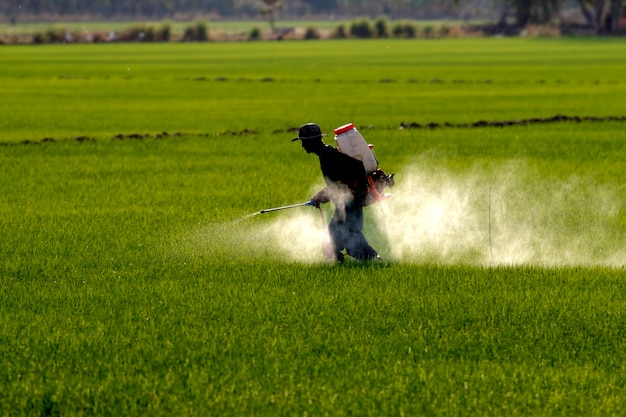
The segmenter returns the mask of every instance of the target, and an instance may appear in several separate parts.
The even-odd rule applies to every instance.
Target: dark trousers
[[[325,243],[323,249],[326,258],[333,261],[343,261],[343,256],[342,252],[345,248],[347,254],[361,261],[376,259],[378,256],[377,252],[370,246],[362,232],[363,222],[363,214],[361,205],[353,208],[348,207],[341,215],[336,211],[328,227],[329,233],[330,241]]]

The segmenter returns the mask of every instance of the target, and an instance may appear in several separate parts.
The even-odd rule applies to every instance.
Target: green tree
[[[503,10],[498,24],[504,26],[511,10],[515,18],[515,26],[521,28],[526,26],[531,23],[535,23],[539,24],[548,23],[556,14],[559,11],[564,0],[505,0],[502,4]]]
[[[2,13],[6,15],[11,25],[15,25],[18,20],[18,11],[19,9],[17,4],[17,0],[6,0],[1,3],[3,8]]]
[[[593,3],[588,2],[588,0],[578,0],[582,13],[588,24],[596,29],[598,33],[607,33],[616,34],[621,32],[620,22],[623,12],[623,0],[591,0]],[[544,24],[550,22],[565,4],[565,0],[507,0],[504,4],[506,8],[514,9],[517,27],[523,27],[530,23]]]
[[[261,9],[261,14],[267,16],[269,21],[270,26],[272,33],[275,33],[275,17],[276,11],[282,9],[283,5],[282,0],[259,0],[263,3],[263,7]]]
[[[584,0],[579,0],[582,9],[590,24],[596,29],[598,33],[617,34],[622,32],[623,30],[620,26],[620,21],[623,15],[624,8],[623,4],[623,0],[596,0],[590,3]]]
[[[500,18],[493,29],[497,32],[506,32],[511,25],[516,29],[520,29],[532,23],[539,24],[547,23],[551,21],[561,8],[565,0],[503,0],[498,4],[501,8]],[[511,14],[515,19],[514,23],[509,25],[508,18]],[[458,5],[462,0],[454,0],[454,3]]]

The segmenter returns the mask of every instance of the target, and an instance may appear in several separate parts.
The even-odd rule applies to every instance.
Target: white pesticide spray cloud
[[[324,261],[320,245],[327,236],[327,230],[319,211],[311,207],[301,207],[292,209],[264,214],[258,212],[249,214],[232,221],[216,222],[200,225],[178,233],[174,243],[173,254],[186,257],[209,257],[213,259],[244,260],[267,259],[275,259],[306,263],[318,263]]]
[[[438,166],[424,156],[398,172],[391,197],[364,209],[369,212],[366,221],[364,233],[387,260],[396,262],[482,265],[600,266],[621,267],[626,266],[625,202],[621,200],[620,184],[596,183],[593,178],[574,175],[564,178],[548,178],[525,160],[515,160],[478,164],[461,171]],[[209,224],[190,231],[179,245],[195,255],[249,259],[272,258],[305,263],[325,262],[320,248],[327,235],[326,225],[331,215],[326,209],[324,224],[318,210],[310,206],[259,215],[251,214],[235,221]]]
[[[484,187],[480,187],[472,175],[464,177],[428,170],[412,168],[404,170],[396,177],[397,185],[393,188],[391,197],[370,207],[374,211],[378,230],[384,235],[389,246],[392,257],[397,260],[446,262],[475,261],[476,256],[484,258],[485,254],[484,248],[488,246],[487,221],[487,211],[481,208],[487,200]]]
[[[619,227],[624,203],[620,198],[618,185],[599,185],[590,178],[584,178],[573,175],[565,180],[547,178],[523,160],[510,161],[488,167],[476,165],[460,173],[433,166],[425,160],[403,170],[398,176],[392,197],[373,206],[378,227],[389,243],[392,255],[397,261],[476,264],[483,265],[513,265],[526,264],[551,266],[564,265],[589,265],[622,266],[626,264],[625,232]]]
[[[277,213],[277,217],[271,220],[269,224],[260,228],[260,232],[271,240],[276,247],[280,248],[281,252],[288,258],[296,261],[308,263],[314,263],[323,261],[321,246],[323,241],[328,238],[327,230],[318,211],[314,209],[310,207],[303,207],[299,212],[283,213],[283,216]],[[316,214],[311,210],[315,210]]]

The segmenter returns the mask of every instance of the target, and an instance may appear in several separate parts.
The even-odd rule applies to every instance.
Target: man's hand
[[[310,199],[311,203],[318,209],[323,202],[318,197],[318,195],[316,195]]]
[[[323,190],[319,192],[315,195],[310,200],[316,208],[319,208],[321,204],[322,204],[326,203],[330,201],[330,199],[327,194],[326,189],[323,189]]]

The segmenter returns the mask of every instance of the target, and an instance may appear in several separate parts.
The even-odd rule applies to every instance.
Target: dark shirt
[[[364,166],[362,162],[343,153],[327,144],[319,155],[321,170],[327,185],[331,186],[340,183],[344,184],[351,189],[355,197],[363,197],[366,191],[367,183]]]
[[[356,215],[354,227],[359,230],[362,226],[361,213],[367,190],[367,181],[363,164],[360,160],[351,157],[341,152],[332,146],[326,145],[319,154],[320,165],[327,187],[318,194],[326,201],[332,201],[335,206],[335,216],[334,220],[342,223],[350,220],[353,214]]]

